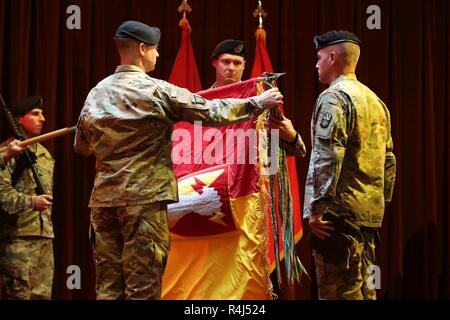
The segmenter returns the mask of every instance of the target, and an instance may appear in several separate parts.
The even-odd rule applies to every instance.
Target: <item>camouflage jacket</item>
[[[5,168],[6,162],[4,158],[4,153],[2,152],[0,152],[0,170],[6,169]],[[7,140],[5,141],[0,143],[0,148],[5,147],[7,147],[8,143],[11,140]]]
[[[12,174],[16,165],[16,159],[11,159],[0,172],[0,238],[19,236],[38,236],[54,238],[51,216],[51,207],[41,212],[33,210],[33,204],[31,196],[36,195],[35,191],[36,185],[33,175],[30,169],[25,169],[14,187],[11,184]],[[37,158],[36,167],[48,192],[52,195],[54,161],[47,149],[40,144],[30,145],[30,150],[34,152]]]
[[[317,99],[311,123],[312,149],[305,189],[304,217],[307,218],[311,215],[324,213],[327,208],[345,216],[359,225],[370,227],[380,227],[383,218],[385,203],[390,202],[394,186],[396,165],[391,134],[390,114],[384,103],[368,88],[357,80],[354,74],[339,76]]]
[[[285,150],[287,155],[289,156],[304,157],[306,154],[306,147],[300,134],[297,131],[297,137],[295,143],[289,143],[284,141],[280,139],[281,145]]]
[[[3,153],[0,153],[0,170],[3,170],[5,167],[6,162],[4,161],[4,157]]]
[[[251,117],[261,114],[264,110],[260,98],[241,99],[207,100],[186,90],[164,81],[152,78],[143,72],[139,67],[130,65],[120,65],[114,74],[101,81],[89,94],[79,117],[74,145],[75,151],[87,155],[93,154],[96,158],[96,176],[89,205],[91,207],[112,207],[136,205],[161,201],[178,201],[177,181],[172,168],[171,153],[172,149],[171,136],[174,122],[182,121],[202,121],[204,125],[227,125],[247,120]]]

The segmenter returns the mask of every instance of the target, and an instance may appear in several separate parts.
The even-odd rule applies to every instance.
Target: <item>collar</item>
[[[332,86],[344,80],[353,80],[357,81],[357,79],[356,74],[352,73],[347,73],[349,74],[342,74],[331,83],[330,86]]]
[[[146,73],[141,68],[135,65],[120,65],[116,67],[115,73],[124,72],[137,72]]]

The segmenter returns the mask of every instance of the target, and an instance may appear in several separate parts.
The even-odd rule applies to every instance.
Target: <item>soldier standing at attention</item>
[[[76,151],[86,155],[93,154],[96,158],[96,177],[90,199],[91,221],[95,234],[94,254],[95,258],[97,299],[161,299],[162,279],[169,248],[169,233],[167,219],[167,204],[178,201],[177,180],[172,169],[171,156],[172,146],[171,139],[173,124],[179,121],[202,121],[207,125],[227,125],[249,119],[282,102],[282,96],[276,88],[266,91],[260,96],[242,99],[207,100],[186,90],[149,76],[145,74],[154,70],[158,56],[158,45],[160,38],[160,29],[135,21],[126,21],[119,26],[115,35],[115,41],[120,57],[120,63],[114,74],[101,81],[89,94],[79,117],[74,146]]]
[[[27,148],[35,154],[37,171],[48,194],[36,194],[36,182],[30,169],[23,165],[23,159],[19,156],[12,160],[7,154],[3,154],[8,162],[0,164],[0,269],[2,280],[2,294],[5,299],[51,299],[54,267],[53,248],[53,240],[54,236],[51,215],[53,176],[54,161],[48,150],[38,143]],[[43,113],[42,97],[38,96],[33,96],[20,100],[9,109],[16,117],[17,123],[22,129],[26,138],[37,136],[41,133],[45,119]],[[10,147],[15,150],[14,156],[21,151],[14,140]]]
[[[352,234],[342,234],[343,238],[349,240],[342,256],[336,256],[336,252],[314,250],[319,295],[319,299],[376,299],[375,289],[367,285],[367,269],[375,263],[375,247],[378,236],[377,230],[381,227],[385,205],[391,201],[395,179],[396,161],[393,151],[390,114],[384,103],[367,87],[357,80],[355,72],[360,53],[360,40],[352,33],[344,31],[331,31],[315,38],[318,61],[316,65],[320,82],[330,86],[317,99],[312,118],[312,149],[305,189],[304,218],[308,218],[312,233],[325,241],[330,238],[337,232],[337,224],[322,219],[325,213],[334,213],[359,227],[359,236]]]

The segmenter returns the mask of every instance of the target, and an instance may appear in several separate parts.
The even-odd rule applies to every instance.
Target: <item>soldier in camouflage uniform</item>
[[[16,168],[22,160],[18,157],[3,164],[0,173],[0,267],[2,279],[2,291],[4,299],[50,299],[51,295],[54,269],[53,260],[53,230],[51,218],[51,214],[53,175],[54,160],[48,151],[39,143],[28,147],[36,156],[36,167],[44,185],[49,194],[36,195],[36,183],[30,169],[26,168],[17,173],[18,177],[17,182],[12,186],[12,178]],[[34,96],[19,101],[9,109],[17,116],[18,122],[27,137],[32,137],[40,134],[45,119],[43,115],[42,98],[38,96]]]
[[[215,88],[239,82],[241,81],[243,73],[245,69],[247,50],[244,41],[232,39],[228,39],[219,43],[212,52],[212,64],[216,71],[216,81],[210,88]],[[281,120],[273,116],[269,117],[269,124],[270,128],[279,130],[279,135],[281,139],[281,145],[289,155],[300,157],[304,157],[306,154],[306,147],[300,135],[293,126],[291,120],[284,116]]]
[[[161,282],[166,263],[169,246],[169,234],[167,220],[167,204],[178,200],[177,182],[171,166],[171,139],[173,124],[181,120],[189,121],[200,120],[208,125],[229,124],[246,120],[263,112],[266,108],[275,106],[283,100],[277,89],[267,91],[260,96],[247,99],[233,99],[208,101],[197,95],[161,80],[151,78],[146,73],[154,70],[158,55],[157,48],[160,37],[159,29],[134,21],[126,21],[117,28],[115,40],[121,59],[121,65],[117,67],[116,72],[99,83],[89,94],[79,117],[74,146],[78,153],[95,156],[97,173],[89,205],[91,209],[91,220],[95,236],[94,250],[96,270],[96,290],[98,299],[161,299]]]
[[[375,263],[375,246],[378,235],[377,230],[381,226],[385,205],[391,200],[395,178],[396,161],[393,152],[393,144],[391,133],[390,113],[384,103],[367,87],[358,81],[354,73],[360,53],[360,41],[354,34],[344,31],[331,31],[323,35],[314,37],[318,55],[317,67],[320,82],[330,85],[317,99],[312,118],[312,151],[305,189],[304,218],[309,218],[309,224],[313,234],[322,239],[329,239],[332,233],[337,232],[330,221],[321,220],[326,212],[335,212],[360,228],[360,233],[344,235],[349,241],[344,254],[336,259],[335,252],[318,252],[314,249],[319,295],[319,299],[376,299],[376,292],[372,285],[368,285],[368,268]]]

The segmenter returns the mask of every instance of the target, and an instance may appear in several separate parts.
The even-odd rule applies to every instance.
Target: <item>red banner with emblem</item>
[[[172,159],[174,163],[173,167],[178,179],[180,202],[169,206],[169,222],[171,233],[171,248],[163,281],[163,299],[271,299],[271,288],[267,255],[267,216],[260,204],[260,189],[258,185],[258,160],[255,118],[238,124],[224,127],[206,127],[183,122],[178,123],[174,126]],[[256,80],[253,79],[197,93],[208,99],[233,97],[242,98],[256,95]]]

